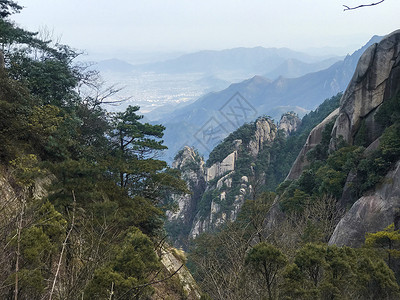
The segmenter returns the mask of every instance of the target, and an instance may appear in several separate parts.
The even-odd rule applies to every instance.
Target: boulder
[[[340,221],[336,227],[330,239],[329,244],[331,245],[344,246],[359,247],[365,242],[365,236],[367,232],[375,232],[380,231],[392,223],[399,217],[400,207],[400,160],[393,170],[388,173],[384,179],[380,187],[370,194],[362,197],[355,202],[351,208]]]

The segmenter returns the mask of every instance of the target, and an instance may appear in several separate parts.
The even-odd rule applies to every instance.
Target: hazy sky
[[[54,36],[61,37],[62,42],[78,49],[85,50],[89,53],[111,53],[126,52],[191,51],[203,49],[220,49],[244,46],[287,47],[295,49],[304,49],[310,47],[344,47],[350,51],[362,45],[374,34],[384,35],[400,28],[400,0],[387,0],[380,5],[374,7],[344,12],[341,4],[356,5],[375,0],[197,0],[26,0],[17,2],[26,8],[18,15],[13,16],[14,20],[25,28],[34,31],[46,27],[54,31]]]

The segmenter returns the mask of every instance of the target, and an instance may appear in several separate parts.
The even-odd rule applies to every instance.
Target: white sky
[[[180,0],[25,0],[17,2],[25,7],[21,13],[12,17],[18,24],[31,31],[36,31],[44,27],[54,31],[54,35],[61,38],[62,43],[89,53],[96,52],[111,53],[130,52],[192,51],[206,49],[223,49],[243,46],[286,47],[294,49],[305,49],[311,47],[337,47],[346,48],[350,52],[364,44],[373,34],[384,35],[400,28],[400,0],[388,0],[377,6],[344,12],[341,4],[356,5],[375,1],[372,0]]]

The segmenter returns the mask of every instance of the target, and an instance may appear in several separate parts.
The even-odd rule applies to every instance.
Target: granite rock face
[[[366,131],[368,132],[366,154],[376,149],[379,145],[382,128],[375,122],[374,117],[381,104],[395,95],[400,91],[400,29],[387,36],[378,44],[373,45],[362,55],[352,80],[342,98],[339,116],[334,126],[330,145],[331,149],[335,149],[338,140],[342,139],[352,145],[360,126],[364,122]],[[350,209],[338,224],[331,238],[329,244],[344,245],[356,247],[361,246],[364,242],[366,233],[380,231],[398,219],[400,206],[400,160],[394,169],[388,173],[381,184],[368,194],[358,199],[351,199],[347,187],[347,182],[351,182],[353,174],[349,174],[342,198],[339,203],[344,204],[356,200]]]
[[[334,232],[330,239],[329,244],[334,244],[340,246],[345,246],[360,247],[364,242],[366,232],[374,232],[382,230],[396,220],[400,215],[400,161],[396,164],[396,168],[387,174],[382,185],[369,195],[364,196],[357,200],[336,227]]]
[[[176,205],[176,209],[168,211],[166,213],[169,224],[174,224],[179,227],[189,227],[191,226],[196,213],[197,206],[204,192],[206,184],[205,177],[205,168],[203,159],[192,147],[185,146],[178,154],[172,166],[176,169],[180,170],[182,177],[186,182],[191,193],[183,195],[172,195],[172,199]],[[178,236],[176,240],[175,246],[182,247],[188,242],[186,236]]]
[[[294,180],[299,178],[303,170],[309,163],[307,160],[307,153],[314,148],[321,142],[322,138],[322,133],[325,128],[325,126],[337,118],[339,112],[339,108],[334,111],[328,116],[310,132],[305,144],[301,150],[290,170],[287,176],[286,180]]]
[[[232,171],[235,169],[235,164],[237,157],[237,151],[235,151],[226,156],[222,162],[218,162],[214,164],[209,168],[206,168],[206,181],[210,181],[216,178],[221,176],[227,172]]]
[[[352,79],[342,98],[338,117],[333,128],[330,148],[335,149],[338,142],[342,139],[351,145],[364,119],[367,127],[369,143],[373,142],[381,133],[378,126],[374,121],[373,116],[377,108],[382,104],[384,100],[393,97],[399,89],[400,67],[400,29],[383,38],[379,44],[374,44],[367,49],[361,57],[358,64]]]
[[[275,139],[277,132],[277,127],[270,119],[264,118],[259,118],[256,122],[256,127],[253,138],[250,142],[248,146],[249,152],[253,157],[256,157],[259,152],[259,151],[263,149],[264,142],[271,142]]]
[[[301,124],[301,120],[296,113],[292,112],[288,112],[288,113],[282,115],[281,119],[278,126],[278,129],[283,131],[284,132],[286,137],[297,130]]]
[[[329,148],[331,152],[335,151],[340,143],[344,142],[353,146],[359,132],[364,132],[363,143],[365,147],[364,156],[379,148],[380,137],[384,129],[375,119],[376,114],[383,103],[398,94],[400,90],[400,29],[384,37],[380,42],[369,47],[360,58],[355,72],[349,84],[340,101],[340,107],[312,130],[306,142],[287,176],[286,180],[294,180],[299,178],[303,170],[308,165],[307,153],[318,145],[321,141],[323,130],[328,123],[334,121]],[[360,247],[364,242],[366,233],[380,231],[392,223],[400,221],[400,160],[394,167],[386,176],[380,185],[362,197],[357,199],[352,193],[352,183],[357,175],[353,170],[348,174],[343,194],[338,203],[340,207],[351,207],[337,225],[328,243],[340,246]],[[271,216],[268,223],[279,222],[278,216]]]
[[[176,212],[168,212],[169,221],[181,224],[185,227],[186,235],[186,241],[197,236],[203,232],[212,231],[227,222],[236,220],[244,201],[252,196],[253,188],[248,176],[237,177],[237,162],[241,155],[249,155],[250,159],[255,161],[262,150],[274,141],[277,136],[279,128],[287,135],[297,130],[301,122],[295,113],[286,113],[277,126],[270,118],[262,117],[258,118],[249,128],[254,128],[250,135],[239,139],[232,140],[230,145],[225,145],[228,150],[225,156],[209,167],[205,166],[204,162],[196,158],[195,151],[189,147],[185,147],[177,156],[172,166],[182,171],[183,176],[194,193],[175,198],[178,208]],[[247,168],[253,168],[250,163]]]

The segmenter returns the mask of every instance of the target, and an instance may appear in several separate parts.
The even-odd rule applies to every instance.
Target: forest
[[[142,123],[137,107],[131,105],[124,112],[108,113],[103,107],[112,91],[98,84],[98,74],[74,62],[79,53],[67,46],[44,39],[36,33],[20,29],[8,17],[22,9],[15,1],[1,1],[0,36],[3,62],[0,71],[0,122],[1,196],[8,201],[2,201],[0,211],[0,258],[2,269],[0,276],[0,299],[89,299],[142,299],[153,293],[151,282],[168,275],[161,263],[156,251],[161,251],[165,210],[162,200],[165,194],[186,192],[186,185],[175,171],[168,168],[165,162],[157,159],[157,152],[165,148],[162,141],[164,126]]]
[[[0,4],[0,231],[0,299],[7,299],[237,299],[400,299],[400,236],[398,224],[393,223],[381,231],[366,234],[364,245],[358,248],[340,247],[328,243],[336,225],[357,198],[368,193],[381,184],[400,157],[400,94],[383,103],[376,117],[382,131],[379,147],[371,151],[366,151],[368,135],[365,124],[361,124],[353,145],[337,140],[338,147],[334,151],[329,146],[333,123],[329,123],[324,130],[321,143],[307,155],[309,163],[297,180],[283,180],[312,128],[338,107],[341,94],[326,100],[317,110],[306,115],[299,130],[288,138],[281,135],[261,153],[254,165],[257,176],[263,176],[264,186],[245,201],[235,221],[226,223],[218,229],[201,235],[189,243],[187,265],[197,283],[192,283],[201,293],[193,295],[184,290],[176,275],[187,259],[181,250],[174,250],[174,256],[183,264],[172,274],[161,261],[169,238],[165,225],[167,211],[177,207],[166,199],[191,193],[180,172],[159,158],[160,152],[166,148],[162,139],[165,126],[143,122],[138,106],[129,106],[124,112],[108,112],[105,107],[116,90],[101,85],[98,72],[76,61],[80,53],[66,45],[53,42],[51,37],[21,29],[9,17],[23,9],[13,0],[2,0]],[[220,160],[232,150],[232,140],[249,138],[255,124],[248,123],[230,135],[211,152],[207,167]],[[250,175],[247,156],[238,159],[237,176]],[[346,180],[351,174],[353,179],[347,202],[340,202]],[[271,231],[267,220],[274,213],[280,226]]]

